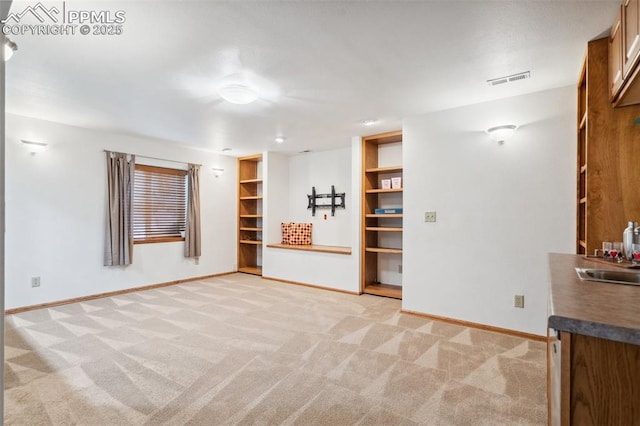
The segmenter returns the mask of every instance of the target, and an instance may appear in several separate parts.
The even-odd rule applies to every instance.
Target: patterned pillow
[[[288,244],[295,245],[308,245],[312,244],[312,223],[290,223],[289,230],[289,240]]]
[[[282,222],[281,225],[282,240],[282,244],[290,244],[290,230],[292,224],[293,226],[293,223],[288,223]]]

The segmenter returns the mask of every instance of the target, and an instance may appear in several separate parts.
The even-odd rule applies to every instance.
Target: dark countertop
[[[549,257],[550,271],[549,313],[548,324],[549,328],[622,342],[640,345],[640,286],[615,284],[580,280],[575,271],[575,267],[586,268],[621,270],[618,266],[588,260],[580,255],[558,254],[551,253]]]

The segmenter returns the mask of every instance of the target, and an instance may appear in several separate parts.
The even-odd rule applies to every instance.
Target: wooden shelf
[[[240,227],[240,231],[252,231],[261,232],[262,230],[262,228],[260,227]]]
[[[363,293],[369,294],[399,299],[402,299],[402,287],[400,286],[378,283],[369,283],[364,286]]]
[[[363,138],[363,140],[373,145],[389,144],[394,143],[402,143],[402,131],[400,130],[398,131],[393,131],[381,134],[374,135]]]
[[[244,196],[246,197],[241,197],[238,199],[243,200],[262,200],[263,197],[261,196]]]
[[[393,254],[402,254],[402,249],[391,248],[375,247],[367,247],[366,246],[365,251],[370,252],[380,253]]]
[[[364,192],[368,193],[389,193],[402,192],[403,190],[403,188],[393,188],[389,189],[369,189]]]
[[[252,162],[250,161],[257,163],[262,161],[262,154],[254,154],[252,155],[240,157],[238,159],[245,162]]]
[[[249,274],[258,275],[262,276],[262,267],[258,266],[246,266],[238,268],[238,272],[249,273]]]
[[[403,216],[403,214],[366,214],[365,217],[368,218],[388,218],[393,219],[402,218]]]
[[[240,218],[262,218],[263,216],[264,215],[250,214],[246,214],[244,215],[239,215]]]
[[[240,240],[239,243],[242,244],[249,244],[258,245],[262,245],[262,241],[260,240]]]
[[[246,179],[238,181],[241,184],[254,184],[261,183],[264,181],[261,179]]]
[[[364,229],[368,231],[381,232],[400,232],[404,231],[402,227],[367,227]]]
[[[367,173],[389,173],[400,172],[404,171],[402,166],[392,166],[390,167],[383,167],[369,168],[365,169],[366,174]]]

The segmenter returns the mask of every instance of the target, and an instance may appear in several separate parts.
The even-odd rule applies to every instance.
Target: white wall
[[[289,157],[282,154],[268,152],[263,154],[263,163],[265,172],[264,175],[264,203],[263,240],[267,243],[281,243],[281,223],[287,220],[289,205],[289,195],[288,191],[289,181]],[[270,261],[265,257],[267,265]]]
[[[351,148],[340,149],[311,153],[302,154],[291,157],[289,163],[289,203],[288,220],[292,222],[308,222],[313,224],[313,243],[324,245],[349,246],[353,244],[350,233],[351,225],[351,213],[358,207],[353,205],[353,200],[359,200],[351,191]],[[345,193],[345,209],[336,208],[335,216],[331,216],[331,209],[316,209],[316,215],[312,216],[311,210],[307,208],[308,202],[307,195],[311,193],[312,187],[316,187],[316,193],[323,194],[331,193],[331,185],[334,185],[337,193]]]
[[[7,115],[6,222],[6,271],[5,280],[6,308],[13,308],[169,281],[232,271],[236,262],[236,158],[196,150],[163,141],[89,130],[13,115]],[[105,203],[105,149],[202,164],[201,177],[202,255],[198,263],[183,256],[184,243],[163,243],[134,245],[133,265],[125,267],[103,267]],[[20,139],[49,142],[49,150],[32,156],[22,146]],[[41,276],[41,288],[31,288],[31,277]],[[225,168],[225,172],[218,178],[214,177],[211,167]]]
[[[543,335],[546,330],[547,283],[547,252],[573,252],[575,225],[575,88],[571,86],[405,119],[403,131],[404,191],[404,250],[403,309]],[[500,147],[483,132],[486,128],[501,124],[517,124],[521,126],[513,137]],[[513,294],[525,294],[525,309],[513,308]],[[437,223],[424,223],[424,211],[437,210]]]
[[[353,292],[359,292],[358,219],[359,212],[358,185],[354,191],[354,180],[359,181],[359,166],[353,167],[352,163],[354,156],[351,148],[335,150],[303,154],[290,157],[284,162],[282,157],[269,153],[267,157],[268,176],[267,191],[267,215],[268,229],[266,235],[268,244],[281,242],[280,223],[288,221],[295,222],[309,222],[313,224],[313,244],[352,247],[352,255],[334,254],[270,248],[265,248],[263,276]],[[331,209],[317,209],[315,218],[307,207],[307,194],[311,194],[311,188],[315,185],[317,193],[330,193],[333,184],[337,193],[346,192],[345,209],[336,209],[335,216],[331,216]],[[355,157],[359,158],[356,151]]]

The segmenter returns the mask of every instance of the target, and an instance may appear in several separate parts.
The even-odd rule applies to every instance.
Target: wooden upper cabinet
[[[640,50],[640,0],[624,0],[622,4],[622,34],[623,64],[623,78],[626,79],[629,75],[637,61]]]
[[[611,99],[615,98],[622,86],[623,81],[622,68],[622,10],[621,8],[612,27],[609,39],[609,67],[610,89],[610,93]]]

